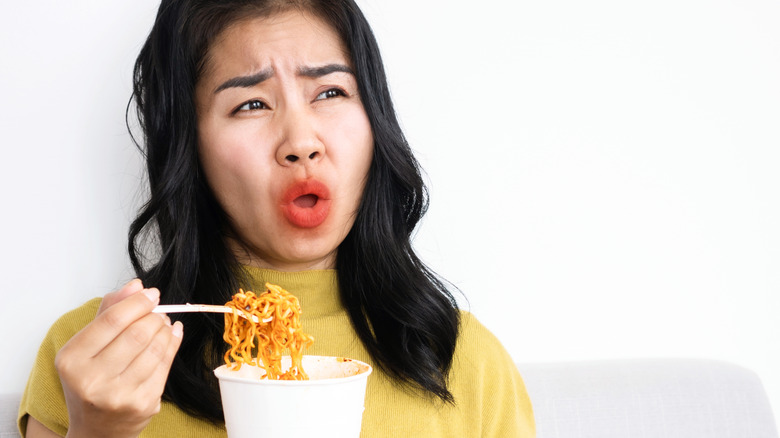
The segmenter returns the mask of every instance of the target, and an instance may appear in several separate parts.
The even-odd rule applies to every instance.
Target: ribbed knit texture
[[[455,405],[450,405],[392,380],[378,368],[369,376],[361,438],[386,437],[466,438],[481,437],[535,437],[532,408],[522,380],[511,358],[495,337],[469,313],[463,311],[461,330],[449,379],[449,387],[455,398]],[[329,270],[289,273],[246,267],[253,281],[253,290],[261,293],[265,282],[278,284],[298,297],[301,303],[303,329],[315,337],[314,344],[306,354],[351,357],[374,365],[354,331],[339,298],[336,271]],[[20,428],[24,431],[28,413],[55,432],[65,436],[68,422],[63,393],[53,362],[55,354],[67,340],[92,320],[99,306],[100,299],[93,299],[84,305],[62,316],[52,327],[42,344],[21,403],[19,417]],[[164,402],[161,411],[154,417],[141,436],[146,437],[225,437],[225,429],[186,415],[173,405]]]

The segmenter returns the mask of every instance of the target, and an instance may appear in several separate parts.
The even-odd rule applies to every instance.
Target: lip
[[[316,180],[310,179],[295,182],[286,189],[282,197],[281,210],[286,220],[292,225],[299,228],[315,228],[321,224],[326,220],[329,213],[331,203],[329,189],[325,184]]]

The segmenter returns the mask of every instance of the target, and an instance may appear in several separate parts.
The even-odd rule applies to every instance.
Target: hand
[[[180,321],[172,325],[167,316],[150,312],[159,301],[159,292],[156,288],[144,289],[140,280],[135,279],[116,291],[105,296],[95,319],[66,343],[55,357],[55,365],[63,386],[70,423],[68,436],[79,437],[136,437],[159,410],[164,386],[175,354],[181,344],[182,326]]]

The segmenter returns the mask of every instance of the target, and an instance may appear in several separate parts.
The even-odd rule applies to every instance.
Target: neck
[[[274,270],[284,272],[297,272],[311,270],[317,270],[334,269],[336,266],[336,259],[337,249],[319,257],[306,257],[298,259],[284,259],[261,255],[260,251],[254,251],[249,247],[234,239],[229,239],[228,244],[240,264],[257,268]]]
[[[247,275],[250,284],[244,285],[257,293],[265,290],[265,282],[278,285],[297,297],[300,301],[303,312],[301,317],[305,318],[321,316],[343,311],[339,294],[337,272],[336,270],[311,270],[296,272],[284,272],[276,270],[262,269],[250,266],[243,266],[244,271]]]

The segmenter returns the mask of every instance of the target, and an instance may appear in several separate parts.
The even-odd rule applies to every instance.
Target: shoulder
[[[475,368],[481,369],[489,367],[495,370],[496,367],[507,368],[511,371],[516,370],[513,360],[498,338],[471,313],[467,311],[460,311],[460,329],[455,354],[454,361],[469,368]]]
[[[44,343],[50,343],[61,348],[70,338],[82,329],[94,319],[101,302],[103,298],[93,298],[82,305],[65,313],[54,322],[47,333]]]
[[[450,386],[457,404],[468,411],[470,417],[479,419],[477,429],[472,430],[474,436],[497,437],[504,436],[535,437],[535,428],[532,406],[522,378],[513,359],[495,335],[488,329],[470,312],[461,311],[461,327],[449,379]]]

